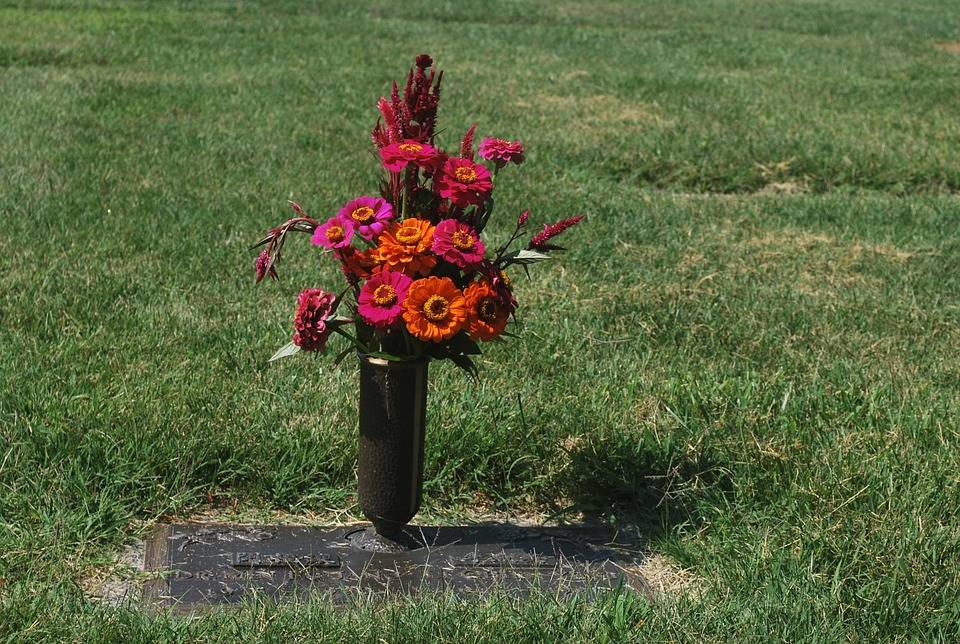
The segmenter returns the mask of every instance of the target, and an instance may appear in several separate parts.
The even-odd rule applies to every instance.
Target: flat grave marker
[[[144,583],[144,599],[153,607],[188,611],[198,607],[238,603],[255,592],[279,601],[320,595],[337,605],[361,598],[382,601],[394,596],[449,592],[461,597],[480,596],[497,590],[519,597],[537,591],[563,599],[575,596],[590,598],[621,587],[649,595],[651,587],[636,570],[644,555],[637,540],[605,527],[523,527],[506,524],[453,527],[407,527],[396,551],[377,550],[370,539],[370,530],[360,526],[334,527],[174,524],[160,527],[147,539],[145,569],[164,573]]]

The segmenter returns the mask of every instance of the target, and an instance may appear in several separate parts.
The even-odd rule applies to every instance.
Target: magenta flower
[[[484,259],[485,247],[475,229],[465,223],[452,219],[445,219],[438,223],[435,228],[431,250],[438,256],[450,263],[463,268],[469,268],[477,265]]]
[[[454,157],[447,160],[441,172],[435,177],[434,184],[435,189],[441,197],[448,198],[457,206],[464,207],[474,204],[480,205],[487,199],[493,187],[488,170],[484,166],[461,157]]]
[[[317,288],[304,289],[299,295],[297,307],[294,319],[294,327],[293,342],[304,351],[325,351],[327,340],[332,330],[327,324],[327,319],[331,314],[336,295]]]
[[[312,243],[328,249],[336,249],[343,248],[350,245],[355,229],[355,224],[350,220],[345,220],[336,216],[331,218],[316,228],[311,239]]]
[[[384,199],[375,197],[363,196],[348,202],[338,211],[337,215],[344,224],[350,223],[354,226],[357,233],[365,239],[372,240],[384,230],[387,221],[393,218],[392,206]]]
[[[403,311],[402,303],[406,297],[412,279],[402,273],[385,270],[371,276],[361,289],[358,298],[358,312],[366,322],[379,329],[384,329],[394,324],[400,317]]]
[[[411,163],[419,167],[434,171],[439,157],[438,152],[435,148],[428,144],[412,140],[403,140],[405,141],[390,144],[380,149],[380,154],[384,167],[391,172],[398,172]]]
[[[258,284],[268,273],[272,279],[278,279],[278,275],[274,267],[270,265],[271,256],[267,250],[263,250],[258,256],[254,262],[255,274],[255,280]]]
[[[493,161],[498,168],[512,162],[520,165],[524,160],[524,146],[520,140],[512,141],[496,138],[486,137],[481,142],[479,148],[479,155],[484,159]]]
[[[544,225],[543,230],[532,238],[528,245],[528,249],[540,251],[553,250],[563,250],[563,248],[547,242],[578,223],[584,218],[582,214],[576,216],[570,217],[549,225]]]

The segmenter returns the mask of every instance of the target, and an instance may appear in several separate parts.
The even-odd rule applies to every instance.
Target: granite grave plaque
[[[145,568],[162,575],[145,583],[144,597],[153,607],[190,610],[198,606],[237,603],[256,591],[276,600],[303,598],[308,594],[320,594],[333,603],[344,604],[359,597],[379,601],[398,595],[448,591],[462,597],[500,591],[521,597],[534,590],[564,599],[575,595],[586,598],[622,587],[635,592],[650,593],[649,584],[635,571],[644,556],[638,542],[604,527],[522,527],[506,524],[453,527],[407,527],[397,551],[378,550],[370,545],[370,529],[360,526],[329,528],[297,526],[267,526],[176,524],[159,527],[147,541]]]

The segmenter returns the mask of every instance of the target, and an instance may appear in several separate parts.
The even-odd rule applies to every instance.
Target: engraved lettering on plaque
[[[326,553],[321,553],[302,555],[294,555],[286,553],[278,553],[238,552],[233,554],[232,566],[243,568],[286,568],[295,569],[318,568],[338,568],[342,565],[339,556]]]
[[[472,553],[461,558],[456,561],[457,567],[538,567],[551,562],[552,557],[523,552],[515,553],[501,552],[497,553]]]

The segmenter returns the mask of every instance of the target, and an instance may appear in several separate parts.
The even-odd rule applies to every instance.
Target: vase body
[[[402,362],[370,357],[360,354],[358,482],[359,504],[365,517],[373,523],[377,533],[385,536],[396,535],[419,510],[421,498],[425,432],[428,360]]]

